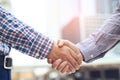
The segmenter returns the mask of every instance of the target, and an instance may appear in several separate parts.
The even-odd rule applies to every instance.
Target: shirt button
[[[93,58],[94,56],[95,55],[91,54],[90,57]]]

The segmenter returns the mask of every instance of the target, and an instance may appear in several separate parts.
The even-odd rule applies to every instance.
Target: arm
[[[68,48],[67,47],[62,49],[60,49],[56,47],[56,43],[53,40],[46,36],[38,32],[34,31],[34,29],[33,29],[29,26],[19,20],[10,13],[4,9],[5,8],[0,7],[0,39],[1,41],[9,46],[10,46],[20,51],[21,52],[33,57],[38,58],[36,59],[41,59],[48,58],[48,54],[50,59],[51,57],[53,61],[54,60],[55,60],[59,58],[63,60],[64,62],[64,60],[68,61],[69,65],[70,65],[72,70],[74,71],[79,65],[78,64],[76,60],[75,62],[75,58],[77,58],[77,55],[73,57],[70,53]],[[72,61],[68,60],[71,59]],[[68,57],[69,55],[69,59]]]
[[[85,62],[89,62],[97,59],[104,56],[104,54],[112,48],[119,42],[120,38],[120,7],[118,7],[118,8],[112,16],[104,22],[104,23],[100,28],[99,30],[92,34],[85,40],[81,42],[77,43],[77,45],[76,46],[70,42],[66,40],[62,41],[60,41],[58,45],[59,47],[63,47],[63,45],[67,46],[73,49],[75,52],[78,51],[78,47],[79,48],[79,52],[82,56],[82,58],[83,58]],[[59,65],[59,60],[58,62],[55,66],[59,67],[60,66],[62,65]],[[60,69],[58,68],[57,68],[58,70]],[[53,64],[55,63],[54,61]]]
[[[104,54],[112,48],[119,42],[120,38],[120,5],[118,8],[112,16],[104,22],[102,26],[94,33],[93,33],[85,40],[76,44],[76,47],[75,45],[70,43],[70,42],[66,40],[61,42],[62,43],[59,43],[60,46],[65,45],[69,47],[73,46],[73,47],[77,49],[78,47],[81,52],[83,56],[85,62],[87,62],[92,61],[96,59],[104,56]]]
[[[117,7],[119,8],[115,11],[116,12],[112,14],[110,18],[106,20],[103,24],[98,30],[99,31],[97,31],[89,36],[86,40],[83,41],[78,43],[76,46],[79,48],[82,53],[84,57],[84,61],[87,62],[89,62],[95,60],[104,56],[106,52],[110,50],[112,48],[119,42],[120,38],[120,7]]]
[[[16,18],[10,13],[5,10],[4,8],[0,7],[0,39],[2,42],[7,44],[7,45],[12,47],[28,55],[35,57],[39,59],[39,58],[42,59],[47,57],[50,52],[51,49],[54,43],[55,42],[46,36],[40,33],[36,32],[29,26],[22,22]]]
[[[79,60],[80,58],[79,58],[79,55],[77,54],[72,50],[69,47],[64,46],[61,48],[58,47],[58,45],[56,44],[54,45],[54,47],[52,48],[51,53],[48,55],[48,61],[50,59],[52,60],[52,62],[55,62],[57,59],[61,59],[61,61],[60,62],[64,62],[65,61],[66,65],[69,65],[69,68],[71,72],[75,72],[75,70],[79,69],[79,65],[81,63],[80,60]],[[54,64],[52,66],[55,70],[56,68],[55,68],[56,66],[54,66]],[[59,70],[61,73],[62,71]],[[59,54],[59,53],[61,53]],[[55,54],[56,53],[56,54]],[[67,62],[66,61],[67,61]],[[49,62],[48,62],[49,63]],[[69,64],[70,63],[70,64]],[[58,69],[57,69],[58,70]],[[68,72],[69,72],[69,71]]]
[[[74,71],[73,71],[69,68],[70,66],[65,62],[67,61],[63,61],[63,62],[59,59],[58,59],[54,61],[50,61],[52,60],[48,59],[48,63],[52,64],[52,67],[57,70],[63,73],[69,74],[73,73],[80,68],[80,64],[82,64],[83,58],[83,57],[79,49],[80,48],[77,48],[74,44],[67,40],[58,40],[57,44],[59,48],[62,48],[67,46],[68,47],[71,49],[71,52],[75,59],[75,56],[78,56],[78,58],[76,58],[76,61],[80,63],[77,64],[79,65],[77,69]],[[72,61],[72,58],[71,60],[69,56],[70,61]]]

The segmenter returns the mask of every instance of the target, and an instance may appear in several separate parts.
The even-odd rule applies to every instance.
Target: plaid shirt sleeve
[[[23,53],[28,54],[26,55],[32,56],[38,59],[42,59],[47,58],[47,57],[51,50],[54,43],[54,41],[46,36],[42,34],[35,31],[29,26],[19,20],[6,10],[4,8],[0,7],[0,40],[4,43],[5,43],[10,46],[18,50]]]

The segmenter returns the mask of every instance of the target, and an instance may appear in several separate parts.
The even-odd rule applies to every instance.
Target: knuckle
[[[64,40],[65,44],[69,44],[69,40]]]

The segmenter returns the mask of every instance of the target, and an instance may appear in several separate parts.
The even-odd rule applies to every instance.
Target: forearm
[[[0,7],[0,21],[1,19],[0,24],[0,37],[1,41],[14,48],[22,52],[23,53],[24,53],[37,58],[42,58],[40,59],[47,57],[48,53],[49,54],[54,42],[53,40],[42,34],[35,31],[29,26],[19,20],[7,11],[4,9]]]
[[[77,48],[78,46],[79,48],[82,53],[84,57],[84,60],[87,62],[91,61],[104,56],[105,53],[117,44],[117,43],[120,39],[120,12],[119,7],[114,14],[108,19],[104,22],[104,23],[100,28],[99,30],[92,34],[85,40],[77,44]]]
[[[88,38],[88,39],[82,42],[77,44],[77,46],[80,50],[84,58],[85,63],[86,62],[90,62],[102,57],[106,54],[105,53],[115,46],[116,43],[117,45],[118,40],[110,39],[99,40],[98,42],[90,38]]]

